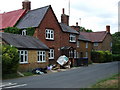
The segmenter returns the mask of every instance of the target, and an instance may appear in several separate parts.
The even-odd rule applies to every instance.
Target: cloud
[[[94,31],[101,30],[105,30],[106,23],[107,24],[111,25],[111,32],[113,33],[118,30],[116,30],[118,22],[118,1],[120,0],[70,0],[71,4],[70,19],[70,25],[75,25],[76,22],[79,22],[79,24],[89,29],[93,29]],[[54,11],[60,23],[60,19],[62,11],[62,8],[65,8],[65,13],[68,14],[69,14],[68,9],[69,9],[68,7],[69,3],[68,5],[69,0],[29,0],[31,1],[31,5],[32,9],[34,9],[39,8],[44,6],[49,5],[51,4]],[[2,0],[0,4],[0,13],[5,11],[6,12],[22,8],[22,1],[24,0]],[[80,20],[79,18],[81,18],[81,22]]]

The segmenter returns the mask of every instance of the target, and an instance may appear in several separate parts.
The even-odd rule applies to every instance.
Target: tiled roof
[[[109,32],[103,31],[99,32],[80,32],[80,35],[82,35],[87,39],[92,41],[90,42],[102,42],[107,34]]]
[[[67,24],[60,23],[61,29],[62,27],[63,32],[73,33],[76,34],[80,34],[75,30],[71,28],[72,27],[65,25]]]
[[[30,27],[38,27],[41,22],[43,19],[47,11],[50,6],[51,5],[40,8],[32,10],[29,11],[19,22],[16,26],[17,28],[24,29]]]
[[[86,38],[82,35],[79,35],[79,36],[78,40],[87,41],[91,41],[91,40]]]
[[[20,9],[18,10],[17,10],[5,13],[1,14],[0,15],[0,29],[4,29],[8,27],[13,27],[17,22],[26,12],[26,10]]]
[[[25,35],[14,34],[8,33],[2,33],[2,39],[9,44],[14,46],[20,49],[20,48],[23,49],[38,49],[36,50],[43,49],[49,49],[46,45],[39,40],[37,38]]]

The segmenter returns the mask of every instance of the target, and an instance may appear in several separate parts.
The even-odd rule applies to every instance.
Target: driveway
[[[7,88],[87,88],[94,84],[98,81],[102,79],[110,76],[114,74],[118,73],[118,63],[120,62],[109,62],[111,63],[95,64],[90,65],[87,67],[80,67],[76,69],[71,69],[69,70],[64,72],[60,72],[48,74],[33,76],[26,77],[14,79],[8,80],[4,80],[3,82],[4,86],[2,87]]]

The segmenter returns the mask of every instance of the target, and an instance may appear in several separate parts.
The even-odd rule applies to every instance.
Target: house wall
[[[70,33],[68,33],[62,32],[61,35],[61,47],[68,46],[70,46],[76,49],[77,45],[77,43],[76,45],[77,41],[78,35],[76,35],[76,42],[71,42],[69,41],[70,35]]]
[[[86,41],[81,41],[80,39],[79,43],[80,41],[79,47],[77,47],[77,51],[79,52],[79,56],[81,59],[82,55],[81,57],[81,51],[83,53],[83,57],[86,57],[86,52],[88,52],[88,60],[91,60],[91,56],[92,44],[91,42],[88,42],[88,48],[86,48]]]
[[[22,71],[20,72],[26,71],[30,71],[35,68],[46,68],[44,67],[48,66],[49,63],[48,58],[48,51],[46,51],[46,62],[44,62],[38,63],[37,60],[37,56],[38,58],[37,54],[37,50],[28,50],[28,63],[26,64],[19,64],[19,66],[18,71]]]
[[[52,63],[56,63],[56,61],[60,55],[60,38],[61,34],[60,36],[61,30],[61,29],[57,20],[51,7],[50,9],[49,7],[48,11],[45,16],[38,28],[36,28],[34,35],[36,37],[39,39],[50,48],[53,48],[55,51],[55,56],[54,60],[49,60],[51,64]],[[54,40],[53,41],[49,40],[46,40],[45,35],[45,30],[48,29],[53,29],[54,31]]]
[[[109,34],[107,34],[104,40],[102,41],[104,42],[100,42],[98,46],[94,46],[93,44],[93,50],[101,50],[106,51],[107,50],[111,51],[112,49],[111,44],[112,40],[112,36]]]

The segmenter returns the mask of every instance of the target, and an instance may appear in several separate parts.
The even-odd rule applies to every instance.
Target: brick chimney
[[[110,32],[110,25],[106,25],[106,30],[109,34]]]
[[[64,8],[63,8],[61,16],[61,23],[63,23],[69,26],[69,16],[65,14],[65,12]]]
[[[22,3],[22,7],[23,5],[22,9],[26,9],[27,11],[31,10],[31,1],[27,0],[24,0]]]
[[[78,22],[76,22],[76,26],[73,25],[73,26],[70,27],[74,29],[78,32],[80,32],[80,26],[78,26]]]

